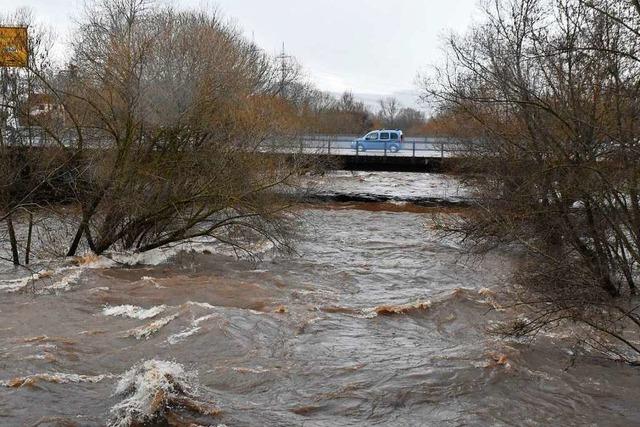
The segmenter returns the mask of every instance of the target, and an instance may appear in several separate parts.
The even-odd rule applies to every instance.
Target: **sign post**
[[[23,68],[28,67],[29,55],[27,27],[0,27],[0,67],[14,67]]]

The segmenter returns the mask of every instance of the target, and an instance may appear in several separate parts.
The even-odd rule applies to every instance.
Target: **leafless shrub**
[[[178,11],[143,0],[98,0],[89,4],[74,39],[72,54],[65,69],[53,72],[30,66],[27,75],[39,84],[36,93],[54,107],[49,114],[31,115],[21,131],[39,131],[38,149],[28,151],[27,167],[31,168],[43,159],[51,159],[41,174],[23,174],[8,162],[16,181],[29,192],[45,181],[79,207],[79,217],[64,222],[77,225],[67,244],[66,256],[76,255],[83,246],[98,254],[115,249],[145,251],[176,242],[208,235],[240,247],[239,229],[272,241],[279,246],[287,246],[290,221],[284,214],[292,203],[289,189],[302,164],[295,158],[265,155],[270,146],[265,141],[284,141],[299,132],[301,125],[290,91],[285,97],[283,88],[293,86],[297,73],[281,74],[276,61],[256,48],[214,11]],[[11,194],[1,211],[11,213],[17,196]],[[53,170],[61,172],[56,181],[45,175]],[[16,95],[28,99],[20,88]],[[53,201],[64,201],[61,195]]]
[[[15,264],[28,263],[30,258],[33,213],[39,209],[43,209],[56,192],[55,183],[60,183],[62,159],[58,150],[53,147],[46,147],[42,129],[36,125],[37,121],[54,123],[56,114],[52,111],[44,111],[45,99],[37,97],[43,88],[41,80],[37,76],[51,75],[52,67],[50,56],[52,44],[52,35],[50,31],[35,22],[31,14],[23,8],[11,15],[0,16],[0,25],[29,26],[30,31],[29,46],[29,62],[31,71],[15,68],[0,68],[0,221],[3,222],[10,253],[7,257]],[[26,220],[28,230],[23,241],[18,234],[14,220],[17,216]],[[35,106],[42,106],[43,110],[36,110]]]
[[[512,331],[516,334],[535,334],[540,329],[566,321],[582,323],[598,334],[606,334],[638,356],[639,348],[630,336],[638,333],[639,313],[635,298],[640,258],[640,182],[638,130],[640,63],[638,59],[638,12],[632,2],[561,0],[497,0],[485,5],[485,22],[472,29],[466,37],[453,37],[448,41],[449,61],[437,84],[429,84],[425,91],[439,102],[444,111],[464,117],[474,131],[475,143],[469,156],[468,180],[477,190],[479,208],[449,224],[449,229],[463,234],[470,245],[479,252],[509,245],[526,250],[527,260],[519,269],[514,281],[527,291],[519,300],[535,313],[531,320]]]

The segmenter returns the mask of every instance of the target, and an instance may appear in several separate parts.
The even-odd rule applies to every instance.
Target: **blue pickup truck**
[[[377,130],[369,132],[364,136],[355,140],[351,144],[351,148],[363,152],[369,150],[385,150],[395,153],[402,149],[403,139],[403,134],[401,130],[390,130],[385,129],[381,130]]]

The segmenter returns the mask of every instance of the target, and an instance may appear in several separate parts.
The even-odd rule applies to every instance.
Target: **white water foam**
[[[172,335],[167,338],[167,342],[172,345],[173,345],[184,340],[189,337],[197,333],[202,328],[198,327],[194,327],[189,329],[188,329],[178,333]]]
[[[0,291],[9,292],[16,292],[39,280],[55,276],[67,270],[74,270],[73,274],[65,277],[51,285],[44,288],[44,292],[51,291],[63,291],[70,290],[71,286],[84,269],[106,269],[126,265],[130,266],[141,265],[155,266],[165,263],[182,252],[214,253],[231,256],[240,255],[227,245],[212,238],[207,238],[200,241],[187,241],[172,246],[155,249],[144,253],[126,252],[116,252],[110,253],[106,256],[102,255],[98,256],[89,254],[73,258],[69,258],[65,261],[59,260],[50,260],[57,263],[63,262],[66,264],[57,268],[30,274],[20,278],[0,280]],[[267,241],[248,245],[253,254],[265,253],[274,248],[273,242]],[[141,280],[149,280],[155,283],[150,277],[145,277]]]
[[[0,290],[7,292],[14,292],[19,290],[23,288],[28,285],[32,281],[37,280],[40,276],[36,273],[34,275],[17,279],[13,279],[5,280],[0,281]]]
[[[166,310],[166,305],[155,306],[148,309],[145,309],[141,307],[132,305],[120,305],[118,306],[105,306],[102,313],[107,316],[115,316],[133,318],[143,320],[150,319],[155,317]]]
[[[31,284],[61,275],[64,273],[69,272],[56,281],[43,287],[36,292],[41,293],[64,291],[71,289],[71,285],[81,276],[82,269],[77,267],[63,266],[52,270],[44,270],[20,278],[4,280],[0,280],[0,291],[9,292],[16,292],[21,290]]]
[[[63,291],[69,291],[74,283],[78,280],[82,273],[82,269],[75,269],[71,271],[71,272],[52,284],[44,287],[44,288],[38,291],[38,293],[58,292]]]
[[[246,374],[260,374],[270,372],[270,370],[259,366],[259,367],[254,368],[242,367],[232,367],[231,370],[232,370],[239,373]]]
[[[115,389],[115,395],[125,397],[122,401],[113,406],[110,411],[112,418],[108,425],[112,427],[127,427],[135,424],[154,423],[171,400],[173,395],[183,394],[181,395],[193,396],[197,394],[197,388],[196,383],[197,377],[195,373],[187,372],[182,365],[177,363],[157,360],[148,360],[133,367],[122,375]]]
[[[181,252],[196,252],[200,253],[211,252],[225,254],[225,245],[218,241],[210,238],[207,238],[201,241],[188,241],[176,244],[172,246],[155,249],[146,252],[140,253],[133,252],[111,253],[110,256],[116,263],[127,265],[143,265],[156,266],[165,263],[176,256]]]
[[[216,314],[209,314],[196,319],[191,323],[191,327],[180,332],[172,335],[167,338],[167,342],[172,345],[182,341],[187,338],[195,334],[201,330],[200,324],[204,322],[216,318],[220,317]],[[214,307],[204,303],[193,303],[191,304],[203,306],[204,305],[211,307]]]
[[[191,301],[189,301],[185,303],[185,305],[190,306],[194,306],[202,308],[211,309],[215,309],[219,308],[208,303],[197,302]]]
[[[171,315],[164,317],[155,321],[131,330],[127,331],[127,336],[134,337],[139,340],[142,339],[148,339],[152,335],[158,332],[161,328],[165,326],[173,320],[178,317],[179,313],[176,313]]]
[[[75,374],[54,372],[55,373],[44,373],[31,375],[23,377],[19,377],[5,381],[0,381],[0,385],[7,387],[17,387],[30,386],[42,381],[61,384],[72,383],[97,383],[107,378],[111,378],[111,375],[102,375],[92,376]]]

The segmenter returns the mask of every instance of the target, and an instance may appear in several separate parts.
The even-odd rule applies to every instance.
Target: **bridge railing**
[[[392,151],[393,146],[392,142],[381,143],[370,149],[361,150],[358,146],[352,148],[352,143],[359,136],[351,135],[306,135],[298,138],[298,151],[303,153],[323,155],[389,156],[400,157],[440,158],[459,157],[469,151],[471,142],[448,138],[422,137],[406,137],[400,145],[400,149],[397,153]]]

